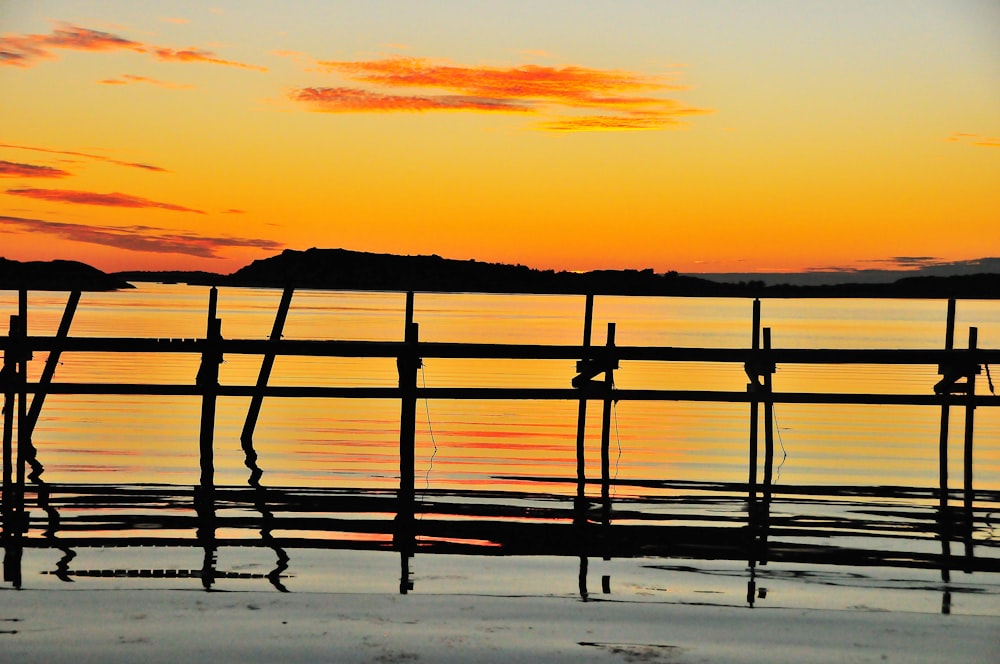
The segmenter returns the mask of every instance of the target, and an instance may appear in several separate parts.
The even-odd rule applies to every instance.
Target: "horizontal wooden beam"
[[[757,361],[785,364],[937,365],[958,362],[978,364],[1000,364],[1000,349],[813,349],[779,348],[774,349],[653,347],[645,346],[600,346],[418,342],[417,355],[422,358],[559,360],[604,359],[610,356],[623,361],[643,361],[729,363]],[[353,357],[394,358],[413,352],[402,342],[351,341],[341,340],[266,340],[224,339],[217,343],[223,354],[276,355],[322,357]],[[203,339],[175,339],[84,337],[61,339],[54,337],[27,337],[20,343],[6,336],[0,338],[0,351],[17,346],[35,351],[124,353],[179,353],[202,354],[209,343]]]
[[[451,388],[429,388],[417,387],[416,392],[417,399],[468,400],[578,400],[582,399],[626,401],[681,401],[746,403],[765,400],[760,394],[741,391],[637,389],[581,390],[570,388],[496,388],[489,387]],[[1000,406],[1000,398],[991,395],[971,397],[967,395],[773,392],[765,399],[774,403],[901,405],[928,406],[957,405]],[[344,387],[290,386],[223,385],[216,388],[216,395],[228,397],[248,397],[261,393],[267,397],[302,398],[399,399],[402,391],[397,387]],[[107,395],[200,396],[204,391],[194,385],[114,383],[52,383],[45,386],[29,382],[24,389],[29,393]]]

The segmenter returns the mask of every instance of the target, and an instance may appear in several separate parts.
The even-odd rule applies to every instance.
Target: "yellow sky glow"
[[[907,2],[843,3],[836,12],[822,3],[764,2],[754,8],[728,2],[598,3],[576,12],[570,2],[473,8],[457,2],[423,16],[409,3],[295,3],[294,7],[218,2],[217,12],[165,4],[157,12],[125,2],[89,3],[65,1],[18,4],[0,9],[0,213],[0,256],[20,260],[77,259],[104,269],[200,269],[227,272],[287,248],[330,247],[515,263],[554,269],[647,268],[688,272],[788,271],[904,264],[907,256],[959,262],[998,254],[1000,220],[1000,8],[970,1],[915,8]]]

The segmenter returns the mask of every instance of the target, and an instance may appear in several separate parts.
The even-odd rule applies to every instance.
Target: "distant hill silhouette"
[[[652,269],[602,270],[583,273],[535,269],[523,266],[443,258],[439,256],[404,256],[335,249],[315,248],[303,251],[289,250],[268,258],[257,260],[229,275],[206,272],[166,271],[136,271],[107,274],[77,261],[59,261],[22,263],[0,258],[0,289],[67,290],[109,290],[131,287],[128,281],[151,281],[227,286],[328,289],[461,292],[538,293],[758,297],[831,297],[1000,299],[1000,272],[943,276],[908,276],[889,283],[848,283],[825,285],[766,284],[761,280],[743,280],[728,283],[669,272],[656,274]]]
[[[67,291],[71,290],[94,291],[108,291],[134,287],[124,279],[107,274],[84,263],[66,260],[22,262],[0,258],[0,290],[46,290]]]
[[[256,261],[232,274],[226,281],[227,285],[319,288],[332,289],[409,290],[452,292],[498,292],[632,294],[721,294],[728,286],[693,277],[682,277],[675,273],[656,274],[651,270],[598,271],[585,273],[558,272],[515,265],[446,259],[439,256],[403,256],[350,251],[341,249],[314,249],[304,251],[286,250],[276,256]]]
[[[522,266],[447,259],[436,256],[402,256],[335,249],[312,249],[304,251],[286,250],[276,256],[256,261],[227,277],[223,283],[236,286],[295,287],[335,289],[553,293],[757,297],[868,297],[945,298],[950,297],[988,299],[1000,298],[1000,273],[951,276],[906,277],[891,283],[864,284],[854,283],[812,286],[781,284],[769,286],[754,280],[725,283],[670,272],[659,274],[651,270],[602,270],[580,273],[539,270]]]

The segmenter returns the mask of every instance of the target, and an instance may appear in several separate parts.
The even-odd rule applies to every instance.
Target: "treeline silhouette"
[[[133,271],[108,274],[76,261],[20,262],[0,258],[0,289],[67,290],[111,290],[131,287],[129,281],[175,282],[200,285],[324,289],[457,292],[530,293],[755,297],[798,297],[957,298],[994,299],[1000,297],[1000,273],[947,276],[909,276],[890,283],[848,283],[833,285],[766,284],[757,280],[724,283],[671,272],[657,273],[652,269],[598,270],[583,273],[535,269],[526,266],[442,258],[436,255],[403,256],[336,249],[312,248],[304,251],[286,250],[277,255],[255,261],[229,275],[200,271]]]

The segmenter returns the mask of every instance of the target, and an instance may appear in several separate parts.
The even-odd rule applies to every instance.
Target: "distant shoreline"
[[[0,258],[0,290],[107,291],[134,287],[129,282],[180,283],[219,286],[374,291],[463,292],[543,294],[580,294],[641,296],[804,298],[1000,299],[1000,271],[975,274],[928,275],[918,272],[890,281],[884,272],[877,273],[880,281],[821,284],[767,283],[751,274],[729,275],[748,279],[725,281],[721,277],[682,275],[676,272],[654,273],[652,269],[602,270],[582,273],[539,270],[523,266],[441,258],[437,256],[403,256],[350,251],[341,249],[311,249],[304,251],[288,250],[269,258],[257,260],[229,275],[200,271],[131,271],[108,273],[75,261],[21,262]],[[773,280],[777,275],[759,275]]]

